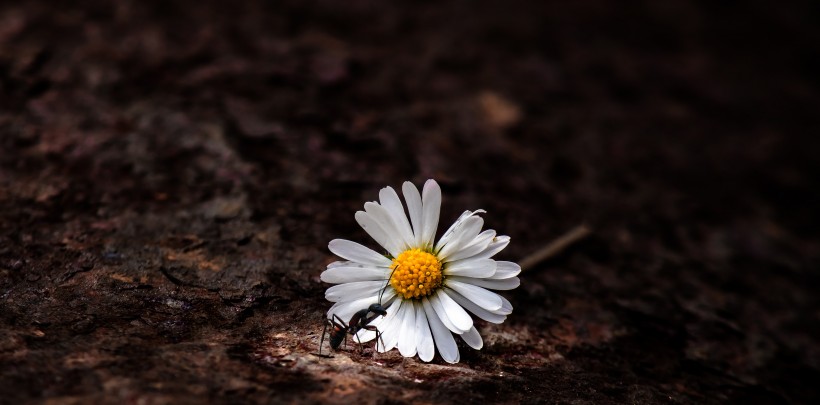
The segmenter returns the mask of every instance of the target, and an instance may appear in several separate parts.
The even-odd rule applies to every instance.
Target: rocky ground
[[[729,6],[710,2],[548,2],[214,1],[126,2],[5,2],[0,13],[0,402],[184,404],[314,402],[357,403],[716,403],[818,403],[820,374],[820,279],[818,91],[820,32],[815,1],[777,5],[754,1]],[[518,261],[579,224],[588,223],[593,234],[522,274],[522,287],[506,294],[516,309],[503,325],[478,324],[486,345],[480,352],[463,346],[459,365],[402,358],[396,351],[374,357],[349,347],[329,358],[315,357],[327,303],[319,274],[333,258],[326,243],[336,237],[367,241],[352,215],[383,186],[436,178],[444,189],[443,223],[466,209],[485,208],[487,225],[513,238],[502,259]]]

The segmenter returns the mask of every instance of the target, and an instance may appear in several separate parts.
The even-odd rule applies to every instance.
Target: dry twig
[[[563,251],[571,245],[587,236],[591,233],[591,229],[585,224],[581,224],[571,230],[543,247],[522,259],[519,264],[523,270],[528,270],[541,262],[553,257]]]

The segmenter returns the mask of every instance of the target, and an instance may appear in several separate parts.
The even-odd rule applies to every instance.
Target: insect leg
[[[323,342],[324,340],[328,325],[329,325],[331,321],[330,320],[325,318],[325,319],[322,336],[321,336],[319,348],[319,353],[321,356]]]
[[[335,314],[334,313],[332,319],[328,319],[328,321],[332,323],[333,326],[338,327],[342,329],[348,329],[348,325],[340,318]]]
[[[385,345],[381,335],[383,335],[382,334],[376,326],[372,325],[366,325],[361,328],[370,331],[374,331],[376,334],[376,345],[374,348],[373,357],[375,358],[376,353],[378,350],[378,342],[381,341],[382,345],[382,347],[385,347]]]
[[[347,323],[344,322],[338,315],[334,314],[333,313],[332,319],[328,319],[333,325],[335,327],[340,329],[344,331],[344,343],[346,347],[347,332],[351,329],[350,328]]]

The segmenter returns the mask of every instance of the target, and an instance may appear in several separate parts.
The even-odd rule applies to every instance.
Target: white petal
[[[494,275],[496,271],[496,264],[494,260],[490,259],[482,259],[480,260],[476,260],[460,262],[453,265],[447,264],[444,270],[445,275],[486,278]]]
[[[488,229],[483,231],[471,242],[466,246],[472,246],[478,244],[482,244],[486,247],[492,240],[496,236],[496,232],[492,229]]]
[[[451,255],[459,251],[464,246],[476,238],[479,233],[480,232],[484,222],[483,218],[476,216],[472,216],[472,217],[465,219],[460,227],[454,231],[449,241],[440,249],[438,256],[440,259],[445,260]]]
[[[426,299],[422,300],[425,311],[435,343],[437,349],[443,359],[449,363],[456,363],[460,358],[455,340],[450,332],[444,325],[436,314],[430,302]]]
[[[378,302],[378,296],[369,296],[354,300],[337,302],[328,310],[327,314],[328,318],[332,318],[332,315],[337,315],[346,325],[351,317],[358,311],[369,307],[370,305]]]
[[[423,213],[422,208],[422,200],[417,188],[410,182],[405,182],[402,187],[404,197],[406,202],[407,208],[414,234],[414,246],[421,246],[423,233],[422,226],[423,221],[422,218]]]
[[[473,215],[474,213],[466,209],[451,225],[442,235],[436,245],[437,249],[444,245],[451,237],[453,233],[461,224],[463,220]]]
[[[455,237],[457,232],[461,229],[465,221],[474,216],[481,213],[486,213],[486,211],[482,209],[479,209],[475,211],[464,211],[452,225],[445,232],[439,240],[436,245],[436,250],[440,250],[441,248],[445,246]]]
[[[377,332],[364,329],[360,329],[353,337],[353,341],[357,343],[365,343],[375,339]]]
[[[441,301],[435,293],[423,299],[429,299],[430,302],[437,316],[446,328],[456,333],[463,333],[466,329],[461,329],[455,326],[450,319]]]
[[[480,253],[466,259],[477,259],[490,258],[502,250],[508,245],[510,241],[510,237],[505,235],[501,235],[495,237],[493,241],[489,244],[485,250]]]
[[[382,340],[377,343],[378,352],[385,352],[391,350],[397,345],[399,336],[401,323],[402,319],[398,316],[401,311],[405,300],[396,300],[387,310],[387,316],[378,319],[373,323],[379,330],[382,335]]]
[[[479,350],[483,347],[483,340],[475,327],[472,327],[471,329],[464,333],[460,335],[467,344],[474,349]]]
[[[507,299],[502,296],[498,296],[500,297],[502,301],[502,308],[494,312],[504,315],[508,315],[512,312],[513,308],[511,304]]]
[[[448,278],[449,282],[455,281],[494,290],[511,290],[517,288],[520,284],[519,278],[515,277],[499,280],[455,276]]]
[[[354,215],[357,222],[373,239],[394,257],[401,252],[398,242],[393,236],[388,234],[372,216],[366,212],[362,211],[359,211]]]
[[[357,281],[386,280],[390,270],[389,268],[377,267],[358,263],[346,262],[352,264],[330,267],[329,265],[327,270],[321,273],[320,277],[323,282],[335,284],[345,283]]]
[[[407,244],[398,228],[398,226],[386,208],[374,202],[365,202],[364,207],[366,212],[384,231],[387,236],[391,239],[390,242],[395,247],[394,251],[399,252],[406,250]],[[391,253],[395,257],[398,253],[395,254]]]
[[[353,282],[335,285],[327,289],[325,295],[326,299],[332,302],[347,301],[351,301],[370,296],[377,297],[378,294],[385,286],[386,281],[360,281],[356,282]]]
[[[418,302],[414,302],[414,305],[416,313],[416,324],[415,333],[417,350],[419,357],[422,361],[428,362],[432,360],[435,354],[435,346],[425,311],[422,304]]]
[[[402,320],[400,329],[401,331],[398,340],[398,348],[403,357],[412,357],[416,355],[416,344],[415,329],[416,325],[414,304],[412,300],[408,300],[402,307],[402,313],[398,315]]]
[[[480,318],[488,322],[498,324],[503,323],[506,319],[507,316],[488,311],[480,307],[471,301],[465,298],[453,290],[451,290],[447,294],[468,311]]]
[[[449,256],[447,260],[449,261],[453,261],[471,257],[486,250],[486,249],[492,241],[495,236],[495,230],[486,230],[478,235],[470,242]]]
[[[436,296],[441,303],[446,315],[457,329],[456,333],[462,333],[472,327],[473,323],[472,319],[464,309],[449,297],[443,289],[438,289]]]
[[[328,269],[336,267],[340,267],[353,265],[359,263],[348,261],[335,261],[327,265]]]
[[[395,296],[397,296],[395,290],[391,287],[380,292],[379,300],[384,308],[388,308],[391,304]]]
[[[486,257],[491,257],[493,256],[502,250],[508,245],[510,241],[510,237],[506,235],[497,235],[493,240],[488,246],[486,250],[479,255],[489,255]]]
[[[384,267],[389,267],[391,263],[391,260],[358,243],[342,239],[335,239],[330,242],[328,246],[331,252],[345,259],[360,263]]]
[[[497,265],[496,273],[490,278],[493,279],[505,279],[514,277],[518,275],[521,271],[521,267],[517,263],[506,261],[496,261]]]
[[[386,187],[380,190],[379,196],[381,205],[387,210],[396,225],[399,232],[399,236],[404,240],[406,246],[411,246],[415,245],[415,238],[414,236],[400,199],[395,190],[391,187]]]
[[[499,310],[502,306],[502,302],[501,297],[497,294],[480,287],[448,279],[445,282],[446,286],[458,292],[466,298],[472,301],[483,308],[492,311]]]
[[[424,185],[422,193],[422,236],[421,240],[422,246],[425,245],[433,246],[435,236],[439,220],[441,200],[441,190],[438,184],[434,180],[430,179]]]

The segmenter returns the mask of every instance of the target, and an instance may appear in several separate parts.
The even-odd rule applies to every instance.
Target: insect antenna
[[[396,264],[396,265],[391,272],[389,276],[386,280],[387,280],[385,285],[381,291],[379,295],[378,303],[382,305],[382,299],[383,295],[386,290],[386,289],[390,284],[390,279],[391,281],[393,275],[398,268],[399,268],[399,264]]]

